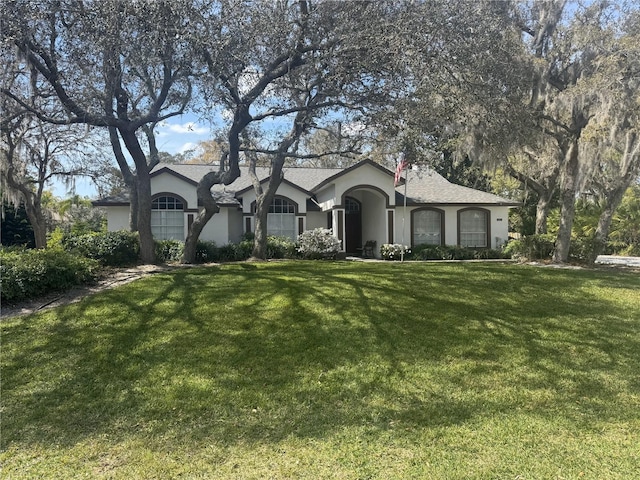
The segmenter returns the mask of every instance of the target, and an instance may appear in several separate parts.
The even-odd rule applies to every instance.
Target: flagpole
[[[405,261],[404,260],[405,233],[405,220],[406,216],[407,198],[407,192],[408,174],[410,169],[408,164],[406,168],[404,191],[404,199],[402,225],[402,235],[401,258],[401,262]]]

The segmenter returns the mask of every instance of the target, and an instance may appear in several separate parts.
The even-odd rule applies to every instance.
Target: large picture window
[[[443,245],[443,211],[432,209],[421,209],[412,211],[412,245],[419,245],[424,244],[433,245]]]
[[[458,218],[459,240],[459,244],[464,247],[479,247],[484,248],[489,246],[489,211],[482,209],[468,209],[459,211]]]
[[[170,196],[161,196],[156,198],[152,201],[151,224],[153,237],[158,240],[163,240],[168,239],[184,241],[184,207],[183,203],[180,199]]]
[[[269,212],[267,218],[267,231],[269,235],[287,237],[293,240],[297,239],[296,238],[295,211],[296,211],[294,204],[286,199],[278,197],[274,199],[269,207]]]

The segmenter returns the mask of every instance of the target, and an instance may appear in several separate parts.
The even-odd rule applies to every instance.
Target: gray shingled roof
[[[414,171],[404,172],[405,178],[408,173],[407,194],[407,203],[412,205],[421,204],[484,204],[519,205],[516,203],[493,194],[451,183],[440,175],[430,170]],[[322,168],[288,167],[284,169],[284,180],[310,193],[316,187],[346,170],[338,168]],[[221,204],[233,205],[239,203],[235,197],[236,193],[253,187],[248,174],[248,167],[240,166],[241,176],[229,186],[215,185],[212,189],[215,199]],[[166,169],[173,172],[186,181],[194,185],[207,173],[218,169],[216,165],[166,164],[160,164],[153,169],[152,175],[157,174]],[[120,197],[97,200],[94,204],[102,206],[110,204],[122,203],[125,199]],[[404,194],[405,188],[403,183],[396,188],[396,203],[400,205],[404,202]],[[270,174],[270,169],[266,167],[257,167],[256,172],[260,180],[266,180]],[[391,181],[394,172],[389,171]]]
[[[416,171],[412,170],[405,174],[405,178],[408,178],[407,185],[407,204],[498,204],[514,206],[519,204],[518,203],[505,199],[494,194],[451,183],[442,176],[431,170]],[[404,185],[401,185],[396,188],[398,205],[403,203]]]

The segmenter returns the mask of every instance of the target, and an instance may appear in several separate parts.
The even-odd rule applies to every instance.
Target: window
[[[421,209],[412,211],[412,245],[426,244],[431,245],[442,245],[443,233],[443,212],[432,209]]]
[[[269,208],[267,219],[267,231],[269,235],[289,237],[293,240],[296,240],[295,215],[295,205],[286,199],[282,198],[274,198]]]
[[[489,234],[488,228],[489,212],[483,209],[466,209],[458,212],[459,226],[459,244],[464,247],[489,247]]]
[[[155,239],[160,240],[170,239],[184,241],[184,206],[182,201],[174,197],[168,196],[161,196],[154,199],[152,202],[151,223],[152,233]]]
[[[345,210],[346,214],[355,214],[360,213],[360,203],[356,200],[350,197],[345,197]]]

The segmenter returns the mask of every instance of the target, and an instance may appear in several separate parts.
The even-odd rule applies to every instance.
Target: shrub
[[[581,263],[588,263],[594,260],[593,256],[595,248],[595,239],[591,236],[582,236],[578,237],[572,237],[569,252],[569,259]]]
[[[78,236],[66,235],[62,241],[63,248],[69,252],[73,252],[92,259],[98,260],[102,265],[111,266],[124,266],[133,264],[137,262],[139,253],[138,233],[121,230],[101,233],[94,233]]]
[[[197,241],[196,248],[195,263],[203,263],[216,262],[217,252],[218,248],[216,246],[215,242],[211,241]],[[184,250],[184,243],[183,248]]]
[[[230,262],[246,260],[250,257],[253,243],[252,241],[244,240],[242,242],[235,244],[231,243],[215,248],[210,259],[207,261],[220,262]]]
[[[274,259],[291,258],[295,258],[297,253],[297,245],[289,237],[279,236],[268,236],[267,239],[267,253],[266,251],[267,258]]]
[[[99,268],[99,262],[57,249],[48,249],[46,250],[24,250],[0,251],[0,293],[2,303],[13,303],[37,297],[55,291],[65,290],[75,285],[86,283],[94,280]]]
[[[411,260],[459,260],[482,259],[495,259],[510,258],[501,249],[471,248],[456,246],[428,245],[419,245],[414,247],[410,257]]]
[[[184,243],[177,240],[159,240],[155,242],[155,248],[156,260],[161,263],[173,263],[180,262],[184,251]]]
[[[406,255],[410,253],[411,251],[409,247],[404,245],[398,244],[383,244],[381,247],[380,252],[382,259],[387,260],[401,260],[403,253]]]
[[[536,234],[523,237],[519,240],[512,240],[504,247],[504,253],[512,258],[519,260],[545,260],[550,259],[554,250],[555,236],[551,234]]]
[[[308,230],[299,235],[297,239],[297,250],[303,258],[312,259],[334,258],[340,250],[341,241],[333,235],[332,229],[317,228],[312,230]]]

